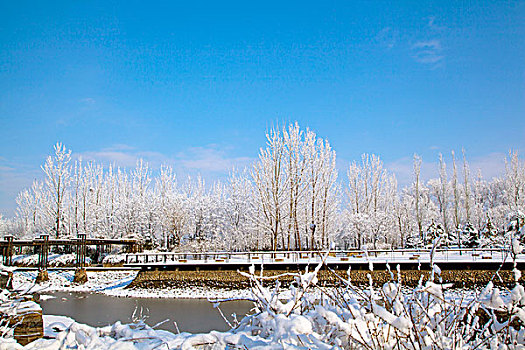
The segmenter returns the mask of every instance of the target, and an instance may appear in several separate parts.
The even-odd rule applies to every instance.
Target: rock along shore
[[[249,287],[250,283],[248,278],[233,270],[201,270],[141,270],[128,288],[175,288],[202,287],[232,289],[244,289]],[[498,272],[499,277],[495,275],[497,271],[489,270],[444,270],[440,273],[444,283],[453,283],[454,287],[469,287],[483,286],[492,280],[495,285],[514,285],[514,275],[511,270],[502,270]],[[374,284],[381,285],[391,280],[390,272],[383,270],[350,270],[350,279],[353,285],[369,285],[368,274],[372,277]],[[347,279],[349,272],[342,270],[330,271],[322,268],[318,275],[319,285],[331,287],[342,286],[340,278]],[[431,271],[425,270],[407,270],[400,272],[402,284],[411,287],[417,286],[422,275],[426,282]],[[263,276],[276,276],[281,274],[297,272],[292,270],[264,270]],[[278,278],[285,285],[293,281],[294,277],[289,275],[285,275]],[[398,271],[392,271],[397,281]],[[260,270],[256,270],[256,274],[260,274]],[[266,283],[274,283],[272,279]]]

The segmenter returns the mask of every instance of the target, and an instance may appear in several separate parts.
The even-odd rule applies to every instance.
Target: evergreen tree
[[[452,229],[447,233],[449,234],[445,233],[443,234],[443,238],[441,243],[443,246],[450,247],[458,248],[461,246],[458,244],[461,236],[461,233],[459,229]]]
[[[441,236],[440,245],[446,244],[447,240],[447,238],[441,225],[439,224],[436,225],[433,220],[432,222],[427,229],[424,242],[425,242],[425,247],[431,247],[436,239]]]
[[[525,243],[525,214],[519,211],[518,211],[510,215],[510,218],[507,230],[507,234],[514,237],[519,239],[522,244]]]
[[[480,248],[481,247],[488,247],[493,246],[496,241],[497,232],[490,218],[491,217],[487,217],[487,220],[479,235]]]
[[[480,235],[479,233],[470,222],[467,222],[462,233],[463,237],[465,241],[465,246],[469,248],[476,248],[480,246]]]
[[[410,234],[409,234],[406,239],[405,242],[405,248],[412,249],[417,249],[421,248],[422,244],[422,240],[420,239],[419,234],[418,232],[414,232]]]

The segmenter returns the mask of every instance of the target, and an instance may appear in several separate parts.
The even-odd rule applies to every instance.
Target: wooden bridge
[[[4,265],[9,266],[13,265],[13,258],[16,248],[21,249],[25,247],[30,247],[39,254],[38,265],[40,269],[47,269],[49,251],[52,246],[62,247],[67,251],[71,252],[75,251],[76,255],[76,260],[75,267],[80,268],[84,268],[86,264],[87,246],[95,246],[101,251],[114,245],[124,246],[127,252],[135,252],[141,249],[140,246],[136,240],[103,239],[87,238],[87,234],[78,234],[77,238],[61,239],[50,239],[48,234],[42,234],[38,238],[31,240],[15,240],[13,236],[6,236],[0,242],[0,253],[3,257],[3,261]]]
[[[124,266],[129,267],[139,267],[145,270],[157,269],[162,270],[193,270],[206,269],[217,270],[226,269],[230,270],[245,269],[252,265],[263,265],[265,269],[281,270],[298,269],[303,269],[307,266],[314,266],[323,261],[327,266],[339,269],[356,269],[360,270],[373,268],[380,269],[386,268],[388,264],[393,270],[399,265],[401,269],[429,269],[431,260],[431,249],[399,249],[397,250],[354,250],[323,252],[317,251],[276,251],[242,252],[210,252],[176,253],[167,252],[153,253],[139,253],[127,254]],[[436,249],[432,257],[434,263],[443,269],[458,270],[462,269],[495,270],[501,266],[506,269],[512,268],[513,263],[509,249]],[[525,254],[520,254],[516,260],[518,268],[525,269]]]
[[[113,245],[123,246],[126,252],[124,267],[161,270],[197,270],[201,269],[218,270],[230,270],[245,269],[252,265],[262,266],[266,269],[280,270],[301,269],[319,264],[322,260],[327,266],[339,269],[353,269],[362,270],[371,268],[384,269],[389,265],[393,270],[399,265],[401,269],[426,269],[430,267],[431,249],[360,250],[345,250],[325,252],[317,251],[266,251],[244,252],[189,252],[185,253],[163,252],[138,252],[143,248],[136,240],[87,238],[86,234],[79,234],[76,238],[62,239],[52,239],[46,234],[32,240],[15,240],[13,236],[7,236],[0,240],[0,253],[3,257],[3,263],[8,266],[13,265],[13,258],[16,248],[32,247],[39,254],[38,265],[39,269],[47,269],[49,250],[54,246],[62,247],[67,251],[76,253],[75,267],[84,268],[86,264],[87,246],[94,246],[101,251]],[[440,268],[454,270],[461,269],[494,270],[500,267],[507,269],[512,268],[511,252],[505,248],[485,248],[481,249],[435,249],[432,259]],[[520,254],[516,259],[519,269],[525,269],[525,254]]]

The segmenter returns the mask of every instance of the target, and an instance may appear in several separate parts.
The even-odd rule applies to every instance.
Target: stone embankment
[[[36,302],[34,296],[18,296],[14,295],[10,298],[0,303],[0,320],[9,328],[13,330],[13,336],[18,343],[22,345],[25,345],[37,339],[42,338],[44,334],[43,323],[42,310]]]
[[[38,295],[20,295],[11,291],[13,272],[0,265],[0,286],[1,290],[0,311],[0,324],[12,330],[14,339],[21,345],[25,345],[35,340],[43,337],[44,333],[43,325],[42,308],[35,302],[39,299]]]
[[[127,288],[169,288],[204,287],[234,289],[241,289],[249,287],[249,279],[236,271],[230,270],[201,270],[197,271],[193,270],[182,270],[178,271],[168,270],[142,270]],[[512,285],[514,281],[514,274],[509,270],[502,270],[498,272],[499,276],[495,276],[496,272],[489,270],[442,270],[441,275],[443,283],[451,283],[456,287],[467,287],[483,286],[492,281],[497,285]],[[378,285],[391,281],[391,273],[386,271],[351,270],[350,279],[353,285],[369,285],[368,274],[372,276],[373,282]],[[318,274],[319,286],[343,286],[341,279],[348,279],[348,271],[323,269]],[[403,285],[412,287],[417,286],[422,275],[426,281],[431,271],[407,270],[401,272],[401,280]],[[264,270],[263,276],[274,276],[294,272],[290,270]],[[287,284],[293,281],[295,277],[288,275],[279,276],[280,281]],[[393,271],[394,279],[398,280],[397,271]],[[256,271],[257,275],[261,271]]]

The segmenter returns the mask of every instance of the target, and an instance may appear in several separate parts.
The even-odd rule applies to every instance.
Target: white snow
[[[73,284],[74,270],[48,270],[50,281],[37,285],[33,285],[38,272],[36,271],[15,271],[13,275],[13,285],[14,289],[19,290],[31,288],[31,292],[50,292],[55,291],[78,292],[102,292],[106,290],[116,289],[125,287],[135,278],[137,271],[130,270],[118,271],[87,271],[88,282],[81,285]]]
[[[128,290],[123,287],[135,277],[136,271],[119,271],[87,272],[91,282],[80,286],[68,284],[71,274],[64,271],[50,271],[51,280],[44,290],[84,291],[101,292],[113,295],[126,296],[156,297],[197,295],[208,296],[215,305],[221,304],[219,300],[238,297],[246,293],[246,297],[254,302],[253,312],[232,325],[232,330],[225,332],[212,331],[204,334],[174,333],[154,329],[142,322],[124,325],[120,321],[106,327],[97,328],[78,323],[71,319],[45,316],[45,333],[51,339],[41,339],[27,345],[25,349],[182,349],[231,349],[235,348],[260,349],[338,349],[355,348],[420,349],[440,348],[487,349],[504,344],[525,345],[525,328],[517,329],[509,325],[514,320],[525,321],[525,289],[517,283],[513,289],[497,288],[490,282],[480,293],[449,290],[450,285],[440,283],[432,278],[421,282],[417,288],[407,288],[398,280],[393,280],[376,289],[373,284],[363,290],[354,287],[349,279],[343,288],[325,288],[317,284],[317,273],[322,264],[318,264],[312,271],[306,270],[303,274],[289,273],[298,282],[288,288],[283,287],[277,277],[264,277],[253,274],[254,268],[249,269],[250,273],[240,272],[249,278],[253,287],[250,291],[224,291],[223,295],[212,289],[173,290],[169,289],[149,290]],[[27,288],[34,276],[27,271],[14,271],[15,286]],[[0,339],[0,347],[18,348],[12,341]],[[495,311],[514,315],[506,320],[496,317]],[[476,311],[486,312],[489,320],[480,321]],[[262,280],[275,280],[272,287],[263,286]],[[33,305],[20,303],[21,310],[32,310]],[[440,269],[433,265],[432,271],[439,276]],[[325,259],[338,257],[324,255]],[[369,260],[379,257],[370,255]]]
[[[212,331],[204,334],[174,333],[155,329],[141,322],[130,324],[117,323],[105,327],[97,328],[78,323],[68,317],[44,315],[45,339],[40,339],[28,345],[23,349],[118,349],[231,349],[235,348],[258,349],[324,349],[365,348],[360,344],[380,345],[386,348],[398,348],[394,346],[407,337],[417,342],[415,348],[429,347],[433,344],[442,348],[458,347],[464,339],[470,339],[479,329],[473,333],[465,331],[467,335],[463,340],[454,338],[463,334],[459,328],[448,328],[456,318],[455,314],[462,311],[461,306],[456,306],[456,299],[453,295],[440,300],[446,293],[446,287],[429,281],[420,289],[408,289],[391,282],[381,287],[389,301],[401,301],[402,305],[391,310],[368,297],[359,290],[347,289],[343,296],[337,296],[334,290],[323,289],[312,283],[312,272],[297,276],[299,288],[281,289],[278,282],[272,290],[259,284],[252,291],[252,299],[257,300],[255,313],[244,318],[232,330],[225,332]],[[510,295],[503,295],[490,285],[480,294],[488,308],[507,308],[523,301],[525,293],[522,288],[516,287]],[[12,340],[0,338],[0,348],[21,349]],[[312,297],[309,291],[314,289],[332,296],[336,302],[326,298]],[[468,348],[489,349],[490,343],[470,342]],[[524,338],[522,332],[511,335],[522,345]],[[520,307],[515,315],[525,320],[525,313]],[[496,337],[492,342],[505,341],[504,337]],[[411,308],[412,318],[407,317],[408,304]],[[468,311],[472,309],[474,300],[470,298]],[[420,338],[414,338],[416,329]],[[304,291],[301,286],[306,286],[310,290]],[[259,283],[254,276],[252,282]],[[479,333],[481,337],[491,335]],[[418,323],[413,325],[411,319]]]

